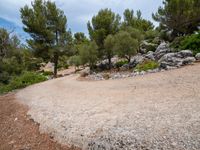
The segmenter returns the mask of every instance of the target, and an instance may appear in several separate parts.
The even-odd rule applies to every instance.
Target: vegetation
[[[21,12],[21,16],[23,24],[25,25],[24,30],[25,32],[29,33],[32,39],[28,40],[27,42],[31,48],[32,48],[35,53],[35,55],[43,58],[44,59],[52,59],[54,63],[54,75],[56,78],[58,65],[59,56],[63,54],[65,50],[65,47],[68,41],[67,38],[67,30],[66,32],[67,19],[63,11],[57,8],[55,3],[48,1],[36,0],[32,3],[32,7],[25,6],[20,10]]]
[[[180,46],[181,49],[188,49],[192,50],[194,54],[200,53],[200,32],[193,34],[189,36],[187,36],[181,41]]]
[[[135,68],[136,70],[140,72],[143,71],[151,70],[155,69],[159,67],[159,64],[155,61],[145,61],[141,64],[138,64]]]
[[[155,29],[153,23],[143,18],[140,10],[135,12],[130,9],[126,9],[123,14],[123,18],[109,9],[101,9],[97,14],[93,16],[91,21],[88,21],[87,25],[89,33],[89,39],[84,33],[80,32],[72,34],[70,30],[67,29],[67,18],[62,10],[58,8],[54,2],[42,0],[34,0],[30,6],[27,5],[20,9],[22,22],[24,25],[24,31],[28,33],[30,37],[27,41],[27,45],[23,45],[13,31],[8,31],[0,27],[0,94],[11,90],[24,87],[34,83],[46,80],[45,76],[52,75],[52,72],[43,72],[43,75],[34,72],[40,71],[41,64],[52,62],[54,63],[54,77],[57,77],[57,69],[65,69],[69,67],[69,65],[74,65],[76,68],[88,66],[93,69],[106,59],[108,60],[108,66],[101,68],[107,68],[112,69],[113,66],[111,61],[114,56],[126,59],[115,64],[117,68],[129,63],[132,57],[137,54],[140,50],[144,49],[147,51],[154,51],[162,39],[163,40],[167,40],[171,42],[171,46],[180,49],[191,49],[195,54],[200,52],[200,30],[199,32],[200,20],[199,16],[200,12],[200,1],[196,0],[164,0],[163,6],[159,8],[157,13],[153,14],[153,19],[161,24]],[[158,67],[158,63],[154,61],[146,61],[142,64],[137,65],[136,69],[140,71],[144,71]]]
[[[91,22],[92,23],[88,22],[88,32],[89,30],[90,39],[95,41],[98,47],[98,56],[100,59],[104,57],[108,58],[110,63],[111,57],[109,52],[108,54],[106,50],[105,52],[104,43],[104,42],[107,36],[111,34],[112,35],[116,34],[119,30],[120,24],[120,16],[115,14],[115,13],[108,9],[103,9],[99,11],[97,15],[93,17]]]
[[[8,92],[16,89],[23,88],[30,85],[41,82],[46,80],[48,79],[44,76],[43,75],[32,72],[25,72],[23,73],[19,76],[14,77],[10,80],[9,84],[3,85],[0,86],[0,94]]]
[[[126,64],[128,64],[128,61],[124,60],[122,61],[120,61],[115,64],[116,68],[119,68]]]
[[[131,56],[135,55],[139,49],[139,41],[136,39],[132,38],[130,34],[129,33],[124,31],[121,31],[115,35],[115,41],[116,39],[115,43],[116,41],[115,48],[116,52],[118,55],[119,56],[127,59],[128,62],[130,62]]]
[[[198,0],[164,0],[163,5],[165,6],[159,8],[157,13],[153,14],[153,19],[156,21],[160,22],[160,28],[166,32],[171,32],[172,39],[173,38],[178,36],[182,36],[186,35],[191,34],[195,31],[197,31],[199,26],[200,26],[200,20],[199,16],[200,12],[200,1]]]

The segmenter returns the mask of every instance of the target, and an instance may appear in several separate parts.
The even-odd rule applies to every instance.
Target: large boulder
[[[183,50],[179,52],[178,51],[177,55],[182,58],[191,57],[193,57],[193,54],[191,50]]]
[[[160,63],[160,67],[164,69],[166,69],[174,67],[178,67],[193,63],[196,59],[193,56],[191,51],[187,50],[182,50],[182,51],[175,53],[168,53],[163,56],[158,62]]]
[[[200,53],[197,53],[195,57],[197,61],[200,61]]]
[[[169,46],[169,43],[163,42],[157,47],[157,48],[155,52],[154,51],[154,56],[156,60],[158,60],[163,56],[168,53],[172,52],[172,50]]]
[[[155,60],[154,53],[153,51],[149,51],[146,55],[144,55],[147,59],[154,60]]]
[[[146,59],[143,55],[139,54],[135,55],[137,56],[132,57],[130,63],[129,62],[129,67],[132,68],[137,66],[137,64],[139,64],[143,63]]]

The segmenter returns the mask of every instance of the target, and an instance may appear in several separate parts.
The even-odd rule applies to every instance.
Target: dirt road
[[[27,112],[28,108],[23,105],[18,103],[15,99],[14,93],[3,96],[0,96],[0,150],[75,150],[75,148],[68,148],[67,146],[61,145],[55,142],[49,135],[45,134],[40,134],[38,124],[34,123],[27,115]]]
[[[85,149],[132,149],[157,149],[196,150],[200,149],[200,63],[192,66],[188,66],[180,69],[163,72],[119,80],[99,81],[98,82],[76,81],[77,76],[73,75],[31,86],[17,93],[17,99],[29,106],[28,114],[37,122],[40,123],[40,132],[50,133],[53,136],[60,142],[66,144],[73,144]]]

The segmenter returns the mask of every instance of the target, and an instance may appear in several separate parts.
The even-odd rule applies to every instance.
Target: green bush
[[[68,62],[69,58],[67,56],[63,56],[59,58],[58,68],[61,69],[68,69],[69,65]]]
[[[6,72],[2,72],[1,74],[0,72],[0,83],[7,84],[8,84],[10,79],[10,75]]]
[[[17,89],[23,88],[30,85],[41,82],[46,80],[48,79],[44,76],[40,74],[32,72],[25,72],[19,76],[16,76],[11,79],[9,84],[5,85],[2,85],[0,88],[0,93],[4,93]]]
[[[128,61],[127,60],[123,60],[118,62],[115,64],[116,69],[117,68],[119,68],[126,64],[128,64]]]
[[[184,38],[182,35],[181,37],[177,37],[170,43],[170,47],[174,48],[177,52],[180,48],[181,43],[184,39]]]
[[[148,60],[149,61],[145,61],[141,64],[138,64],[135,68],[136,70],[140,72],[143,71],[151,70],[155,69],[159,67],[159,64],[157,62]]]
[[[54,73],[50,71],[46,71],[42,73],[44,76],[52,76]]]
[[[185,39],[181,41],[181,45],[180,48],[183,49],[189,49],[193,51],[194,55],[198,53],[200,53],[200,30],[197,34],[193,34],[189,36],[187,36],[184,38]]]

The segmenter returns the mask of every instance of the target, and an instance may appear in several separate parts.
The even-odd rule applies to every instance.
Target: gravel
[[[75,145],[83,149],[100,150],[135,150],[133,149],[141,150],[145,149],[164,150],[172,149],[179,150],[200,150],[200,63],[190,66],[165,72],[160,72],[143,76],[137,76],[133,78],[128,78],[116,80],[100,81],[80,81],[76,80],[77,76],[73,75],[31,86],[17,93],[18,100],[28,105],[30,109],[28,113],[34,120],[40,124],[40,131],[50,133],[55,139],[64,144]]]

